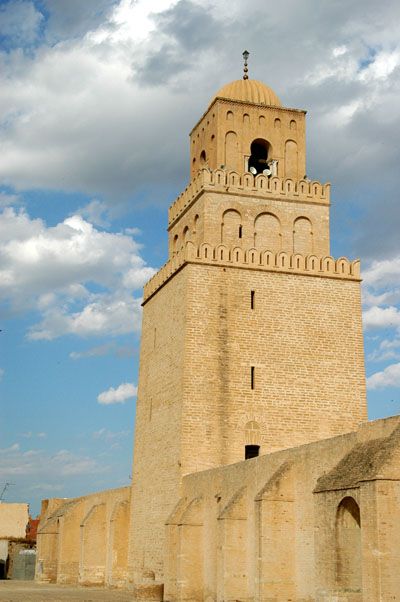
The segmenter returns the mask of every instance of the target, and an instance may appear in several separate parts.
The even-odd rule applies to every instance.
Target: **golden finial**
[[[248,79],[248,67],[247,60],[249,56],[250,53],[246,50],[245,50],[242,55],[244,60],[244,72],[243,79],[246,80]]]

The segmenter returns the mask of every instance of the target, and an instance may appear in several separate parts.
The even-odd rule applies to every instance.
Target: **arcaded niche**
[[[360,260],[331,256],[329,223],[331,200],[330,184],[311,179],[306,172],[305,111],[284,107],[276,94],[263,83],[245,78],[228,84],[217,93],[190,134],[190,182],[168,210],[168,260],[144,287],[142,332],[136,416],[132,488],[107,491],[74,500],[52,500],[39,527],[37,578],[50,581],[130,587],[134,599],[173,602],[383,602],[400,598],[400,573],[397,569],[400,540],[400,417],[367,423],[360,287]]]
[[[126,487],[101,492],[78,498],[70,499],[44,500],[38,534],[36,577],[37,581],[65,584],[100,585],[118,586],[125,585],[128,581],[127,551],[128,547],[130,488]]]

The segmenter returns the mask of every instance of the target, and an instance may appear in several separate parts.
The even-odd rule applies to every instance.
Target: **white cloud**
[[[363,278],[365,286],[373,287],[396,286],[400,280],[400,255],[393,258],[383,260],[375,261],[363,272]]]
[[[14,444],[8,448],[0,450],[0,480],[9,477],[26,476],[39,478],[64,477],[104,472],[104,468],[93,459],[87,456],[76,454],[64,449],[58,451],[54,454],[50,454],[42,450],[33,450],[21,451],[19,444]]]
[[[377,328],[400,327],[400,310],[396,307],[392,306],[383,308],[382,307],[374,306],[365,311],[363,315],[363,324],[366,329],[371,328]]]
[[[372,374],[367,380],[367,386],[369,390],[380,389],[390,387],[400,387],[400,363],[396,363],[388,366],[382,371]]]
[[[139,253],[139,246],[129,234],[113,233],[98,230],[80,215],[74,215],[53,227],[48,227],[41,219],[31,219],[24,209],[6,208],[0,215],[0,299],[16,311],[38,310],[43,318],[29,330],[29,338],[50,340],[66,334],[81,336],[94,336],[103,334],[116,335],[140,329],[140,298],[132,296],[154,273],[154,269],[147,266]],[[92,292],[92,285],[96,285],[102,292]]]
[[[114,442],[125,438],[131,435],[131,431],[127,430],[120,431],[114,432],[116,431],[111,431],[105,428],[101,428],[93,433],[93,438],[97,440],[103,440],[107,442]]]
[[[98,395],[97,399],[100,404],[106,405],[118,403],[124,403],[128,399],[135,397],[137,393],[137,388],[134,384],[130,383],[124,383],[115,388],[111,388],[103,392]]]

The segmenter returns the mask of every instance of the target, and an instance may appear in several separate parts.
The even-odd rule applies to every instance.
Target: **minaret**
[[[190,134],[191,178],[188,186],[169,209],[169,260],[145,286],[134,458],[130,563],[136,583],[152,571],[157,579],[162,577],[164,525],[180,496],[181,479],[184,475],[355,430],[367,418],[361,315],[359,263],[330,257],[329,240],[330,186],[306,178],[305,111],[283,107],[275,93],[261,82],[249,78],[246,70],[243,78],[221,87]]]

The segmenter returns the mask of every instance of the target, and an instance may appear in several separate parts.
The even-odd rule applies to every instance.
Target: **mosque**
[[[169,209],[169,259],[145,286],[132,486],[90,494],[81,498],[44,500],[38,536],[37,580],[44,582],[91,584],[131,588],[133,600],[176,602],[387,602],[400,599],[400,416],[368,422],[361,313],[360,262],[330,256],[330,187],[306,176],[305,111],[283,107],[277,95],[263,83],[249,78],[246,59],[243,79],[226,84],[217,93],[190,133],[190,183]]]

